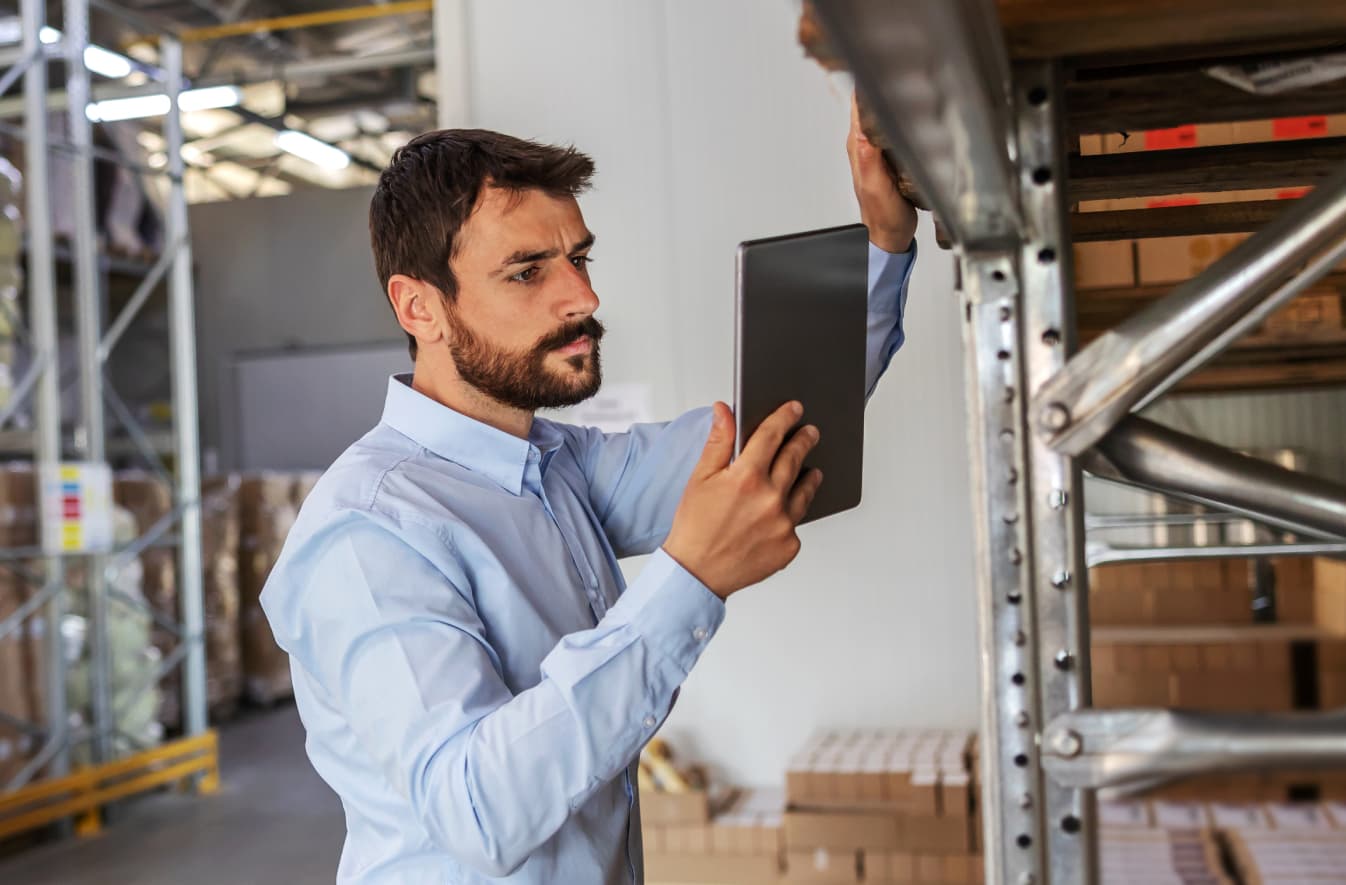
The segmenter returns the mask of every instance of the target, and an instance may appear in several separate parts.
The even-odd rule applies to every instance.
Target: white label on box
[[[66,462],[43,467],[41,475],[42,521],[42,546],[45,552],[52,555],[87,552],[108,552],[114,542],[113,521],[112,474],[107,463],[83,462]]]
[[[1215,66],[1205,69],[1208,75],[1252,94],[1270,95],[1321,84],[1346,77],[1346,53],[1333,53],[1313,57]]]
[[[1262,806],[1253,804],[1239,804],[1217,803],[1210,806],[1211,817],[1216,827],[1223,829],[1260,829],[1268,827],[1270,822]]]
[[[1098,818],[1101,825],[1105,827],[1136,827],[1147,828],[1151,826],[1150,816],[1147,808],[1143,802],[1130,802],[1114,801],[1112,802],[1099,802],[1097,808]]]
[[[1178,829],[1189,828],[1201,828],[1209,825],[1204,806],[1200,803],[1188,802],[1161,801],[1153,803],[1155,824],[1160,827]]]

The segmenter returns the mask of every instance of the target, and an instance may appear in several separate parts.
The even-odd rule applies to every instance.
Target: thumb
[[[736,434],[733,413],[724,402],[716,402],[712,408],[712,424],[701,456],[693,473],[694,477],[703,479],[725,469],[729,464],[732,457]]]

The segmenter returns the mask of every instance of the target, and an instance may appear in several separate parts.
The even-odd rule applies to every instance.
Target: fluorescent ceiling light
[[[84,51],[85,66],[92,72],[111,79],[121,79],[130,75],[135,69],[135,63],[125,56],[96,45],[88,45]],[[63,32],[49,26],[44,26],[38,34],[42,44],[51,45],[61,42]],[[0,29],[3,34],[0,41],[9,36],[8,30]]]
[[[171,103],[167,95],[161,94],[153,94],[120,99],[111,99],[93,103],[87,107],[86,112],[90,120],[96,122],[110,122],[166,115],[170,111]]]
[[[121,79],[126,77],[136,69],[132,61],[124,56],[95,45],[88,45],[84,51],[84,58],[85,66],[92,72],[111,79]]]
[[[108,122],[167,115],[172,104],[166,94],[152,94],[121,99],[110,99],[90,104],[87,109],[88,118],[95,122]],[[180,94],[179,105],[183,112],[232,107],[241,102],[241,90],[233,86],[221,86],[185,91]]]
[[[218,86],[182,91],[179,97],[179,107],[184,112],[235,107],[241,103],[242,97],[242,92],[240,88],[235,86]]]
[[[305,133],[294,130],[286,130],[275,134],[275,144],[282,150],[326,169],[337,170],[346,168],[350,163],[350,156],[340,149],[322,142]]]

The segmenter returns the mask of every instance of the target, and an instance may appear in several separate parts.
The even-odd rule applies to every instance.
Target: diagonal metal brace
[[[1082,460],[1084,468],[1097,475],[1221,509],[1242,513],[1271,525],[1294,532],[1334,539],[1346,539],[1346,486],[1245,455],[1136,416],[1128,416]]]
[[[1275,309],[1309,286],[1346,257],[1346,171],[1343,167],[1263,229],[1200,274],[1090,343],[1033,394],[1031,417],[1043,438],[1056,450],[1078,457],[1096,443],[1127,414],[1145,405],[1213,357]]]

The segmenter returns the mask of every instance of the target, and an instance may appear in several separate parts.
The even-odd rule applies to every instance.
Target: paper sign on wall
[[[106,463],[82,462],[66,462],[42,468],[42,546],[45,552],[52,555],[67,553],[104,552],[110,550],[114,541],[113,523],[112,472]]]
[[[606,383],[595,396],[564,411],[560,417],[567,423],[583,426],[595,427],[607,433],[625,432],[633,424],[652,421],[652,388],[650,384],[629,382]]]

